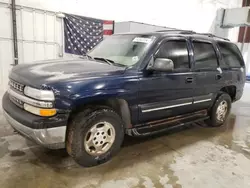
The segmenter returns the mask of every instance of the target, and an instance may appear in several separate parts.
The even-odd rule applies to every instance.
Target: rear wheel
[[[120,149],[124,136],[124,131],[123,122],[118,114],[111,109],[105,108],[89,112],[89,110],[79,113],[72,121],[69,126],[67,133],[67,139],[66,144],[68,153],[72,156],[75,161],[82,166],[89,167],[104,163],[111,159],[115,155],[117,154]]]
[[[217,127],[223,125],[223,124],[226,120],[230,112],[231,106],[231,98],[227,93],[223,93],[217,98],[210,112],[210,119],[209,119],[205,122],[210,126]]]

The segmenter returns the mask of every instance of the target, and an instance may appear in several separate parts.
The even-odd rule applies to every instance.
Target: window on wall
[[[218,42],[218,44],[221,54],[223,58],[222,64],[221,65],[222,69],[224,67],[236,67],[236,68],[240,67],[244,64],[239,50],[236,45],[231,43],[225,42]]]
[[[215,69],[218,67],[218,63],[216,54],[212,44],[204,42],[194,41],[193,42],[194,50],[195,68],[196,69]]]
[[[180,69],[178,70],[185,69],[189,69],[190,65],[189,64],[189,59],[187,45],[185,40],[174,40],[172,41],[168,41],[163,44],[160,48],[156,55],[156,58],[167,58],[172,60],[174,64],[174,69]]]

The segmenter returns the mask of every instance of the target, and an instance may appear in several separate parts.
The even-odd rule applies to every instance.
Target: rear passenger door
[[[218,55],[215,49],[215,45],[212,42],[204,40],[194,40],[193,38],[192,42],[193,50],[193,67],[192,67],[194,74],[195,79],[194,92],[194,107],[198,110],[207,108],[211,106],[218,91],[219,90],[222,77],[222,72],[218,65]]]

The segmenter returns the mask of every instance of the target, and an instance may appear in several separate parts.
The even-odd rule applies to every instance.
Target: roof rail
[[[205,35],[209,37],[212,37],[225,40],[230,41],[229,39],[217,36],[213,34],[209,33],[199,33],[197,34]]]
[[[167,32],[169,33],[174,32],[180,34],[191,34],[204,35],[212,38],[216,38],[225,40],[229,41],[229,39],[217,36],[211,33],[197,33],[191,30],[187,30],[175,29],[171,29],[167,30],[160,30],[155,32]]]
[[[168,29],[170,30],[159,30],[155,32],[178,32],[180,34],[195,34],[196,32],[189,30],[179,30],[175,29],[177,30],[173,29]]]

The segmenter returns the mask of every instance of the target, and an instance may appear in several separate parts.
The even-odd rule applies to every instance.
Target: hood
[[[25,85],[29,85],[35,87],[40,87],[44,84],[48,84],[54,82],[58,82],[62,81],[67,80],[86,79],[96,78],[106,76],[119,74],[123,74],[125,70],[125,67],[119,67],[96,61],[78,58],[79,59],[69,59],[44,61],[39,63],[18,65],[13,68],[11,72],[9,77],[14,80]]]

